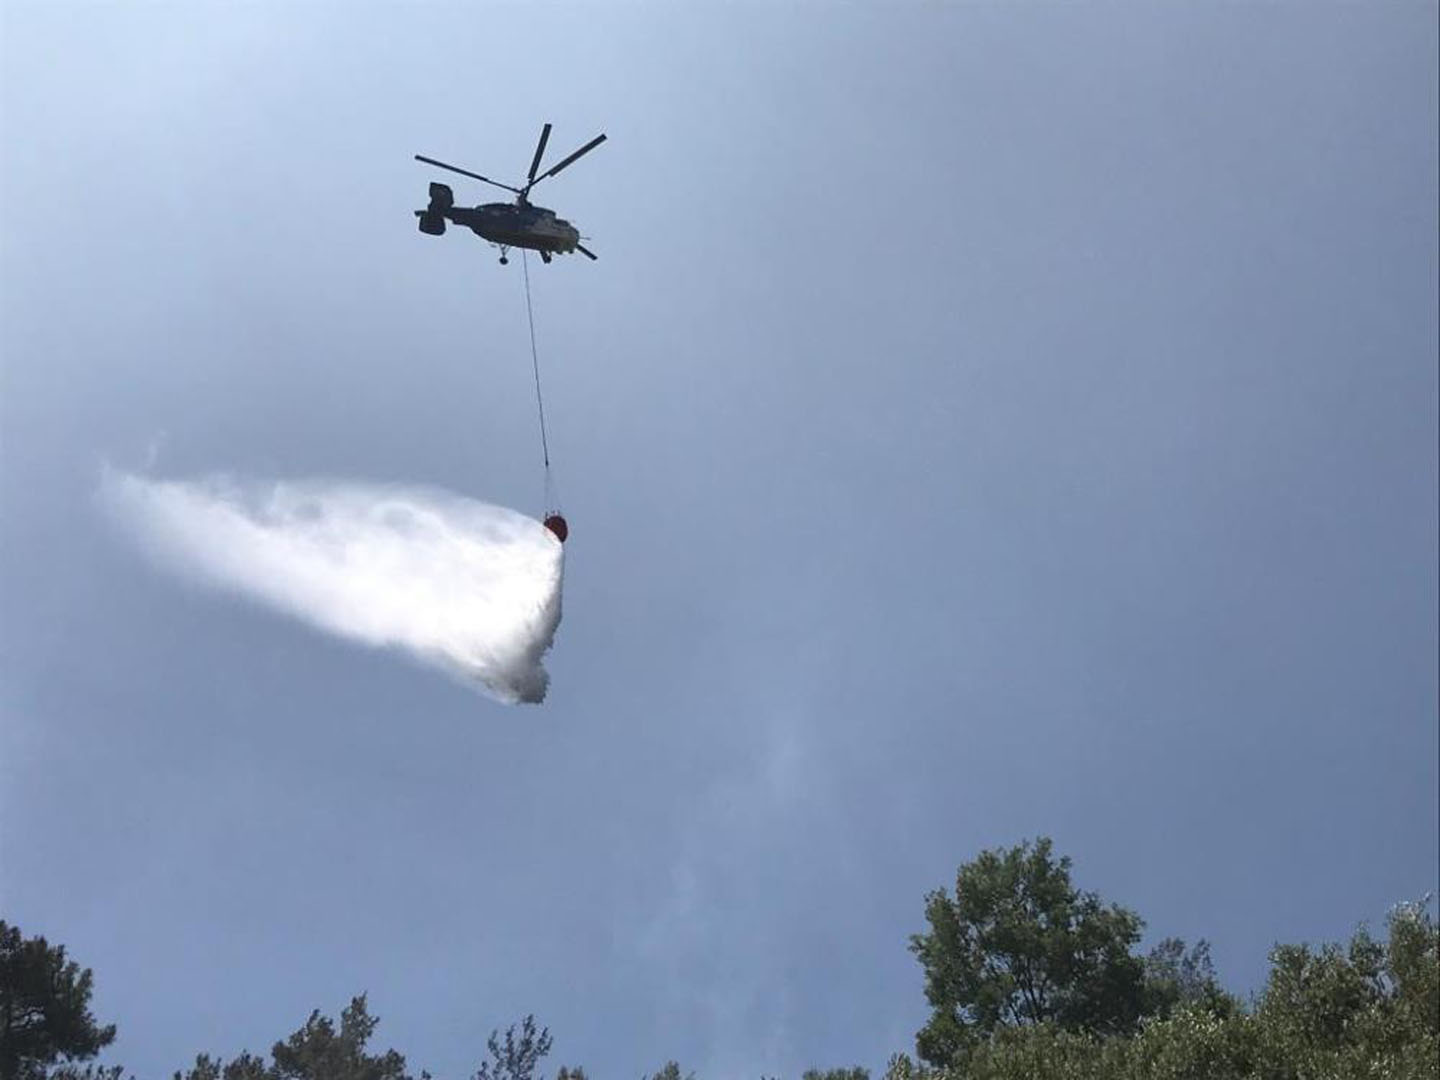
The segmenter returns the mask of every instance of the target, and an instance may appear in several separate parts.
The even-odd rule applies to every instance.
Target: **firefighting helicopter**
[[[537,174],[552,127],[551,123],[545,123],[523,188],[495,181],[479,174],[418,154],[416,160],[516,193],[515,203],[490,203],[468,208],[455,206],[453,192],[448,185],[432,182],[429,186],[429,204],[426,209],[415,211],[420,231],[430,235],[444,235],[447,221],[468,228],[500,249],[500,264],[508,264],[508,248],[515,247],[538,251],[544,263],[550,263],[553,255],[578,251],[594,261],[597,256],[581,244],[579,231],[568,221],[558,218],[552,210],[530,204],[527,196],[535,184],[558,173],[606,140],[603,133],[543,173]]]

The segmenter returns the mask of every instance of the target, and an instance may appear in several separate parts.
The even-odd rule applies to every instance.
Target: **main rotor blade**
[[[529,184],[535,183],[535,176],[550,134],[552,125],[545,122],[527,177]]]
[[[606,135],[601,134],[581,148],[564,159],[556,165],[537,178],[537,181],[553,176],[606,140]]]
[[[428,164],[479,180],[521,195],[521,190],[506,184],[498,182],[474,172],[459,168],[437,160],[417,154],[414,159]]]
[[[593,261],[597,261],[598,257],[582,245],[576,243],[576,249]]]

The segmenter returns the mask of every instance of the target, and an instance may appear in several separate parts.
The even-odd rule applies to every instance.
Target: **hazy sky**
[[[533,1010],[555,1033],[555,1056],[601,1077],[634,1076],[673,1057],[711,1079],[855,1062],[878,1068],[924,1021],[921,974],[905,943],[923,924],[923,896],[979,851],[1047,833],[1074,859],[1077,883],[1136,909],[1158,936],[1206,937],[1231,988],[1257,988],[1272,941],[1336,938],[1437,886],[1437,21],[1435,3],[846,5],[86,4],[5,2],[0,8],[1,351],[0,914],[95,968],[97,1014],[121,1026],[110,1060],[162,1077],[201,1051],[254,1050],[368,989],[384,1044],[444,1078],[470,1074],[489,1031]],[[535,193],[578,226],[600,258],[531,266],[556,473],[572,531],[549,699],[540,708],[500,706],[425,668],[156,574],[108,525],[95,504],[102,463],[174,477],[330,478],[436,487],[537,514],[543,495],[520,270],[469,234],[420,235],[429,154],[502,179],[520,178],[546,119],[557,157],[604,130],[611,141]],[[461,201],[493,194],[454,177]]]

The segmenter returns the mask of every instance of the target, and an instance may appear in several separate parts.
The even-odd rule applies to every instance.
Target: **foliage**
[[[935,1073],[923,1066],[917,1065],[906,1053],[896,1053],[889,1058],[882,1080],[924,1080]]]
[[[1440,933],[1428,899],[1395,907],[1381,941],[1361,926],[1346,944],[1285,944],[1272,949],[1267,984],[1248,1009],[1219,985],[1206,941],[1163,940],[1141,959],[1130,951],[1139,935],[1139,917],[1071,886],[1068,859],[1056,859],[1044,839],[1006,851],[987,852],[960,869],[953,899],[942,892],[926,897],[930,931],[911,940],[925,968],[927,996],[936,1013],[917,1039],[921,1061],[897,1053],[886,1065],[885,1080],[1440,1080]],[[19,931],[0,921],[0,1080],[122,1080],[122,1069],[84,1063],[115,1037],[115,1027],[97,1027],[89,1011],[92,977],[41,938],[24,941]],[[372,1054],[367,1049],[378,1025],[361,994],[334,1021],[317,1011],[265,1059],[245,1052],[228,1062],[202,1054],[173,1080],[410,1080],[403,1055],[393,1050]],[[551,1048],[551,1034],[529,1017],[486,1040],[489,1054],[472,1080],[541,1080],[539,1065]],[[867,1068],[807,1070],[801,1080],[870,1080]],[[673,1060],[642,1080],[696,1080]],[[561,1067],[554,1080],[587,1080],[583,1068]]]
[[[491,1060],[481,1063],[472,1080],[536,1080],[536,1070],[540,1060],[550,1051],[552,1040],[547,1027],[537,1032],[534,1015],[527,1015],[521,1023],[518,1037],[513,1023],[506,1031],[503,1044],[499,1040],[499,1032],[493,1030],[487,1042]]]
[[[970,1048],[963,1062],[929,1075],[905,1058],[893,1058],[885,1080],[1118,1080],[1359,1080],[1440,1080],[1440,934],[1425,904],[1404,904],[1390,915],[1388,943],[1377,942],[1362,927],[1346,946],[1281,945],[1272,950],[1270,977],[1252,1012],[1245,1012],[1228,994],[1216,999],[1204,949],[1194,953],[1193,980],[1185,976],[1184,950],[1168,945],[1152,955],[1162,970],[1189,988],[1164,1012],[1145,1019],[1134,1032],[1106,1036],[1069,1030],[1054,1022],[1003,1026]]]
[[[1033,1025],[997,1028],[990,1038],[972,1047],[963,1066],[953,1073],[969,1080],[1029,1080],[1035,1078],[1064,1077],[1068,1080],[1110,1080],[1103,1068],[1100,1042],[1094,1035],[1068,1030],[1049,1020]]]
[[[1144,958],[1145,1015],[1165,1017],[1181,1006],[1194,1006],[1217,1015],[1231,1015],[1239,1011],[1241,1003],[1220,986],[1214,972],[1209,943],[1202,939],[1187,951],[1184,940],[1170,936],[1157,944]]]
[[[355,997],[343,1012],[338,1033],[331,1019],[314,1010],[302,1028],[272,1048],[273,1074],[278,1080],[406,1080],[404,1056],[392,1049],[379,1056],[366,1055],[365,1049],[380,1019],[368,1014],[366,995]]]
[[[1207,1080],[1212,1077],[1238,1078],[1255,1076],[1258,1031],[1253,1018],[1239,1011],[1228,1014],[1217,1013],[1199,1001],[1180,1005],[1166,1017],[1149,1021],[1133,1039],[1117,1041],[1103,1048],[1103,1062],[1113,1075],[1148,1080]]]
[[[1433,1037],[1440,1035],[1440,931],[1434,918],[1429,915],[1427,901],[1398,904],[1389,917],[1385,972],[1400,1022],[1415,1032],[1424,1032]]]
[[[64,946],[50,946],[43,936],[24,940],[20,929],[0,920],[0,1080],[37,1080],[50,1074],[48,1068],[58,1062],[73,1063],[88,1060],[115,1039],[115,1025],[98,1026],[89,1008],[93,982],[92,972],[67,959]],[[102,1078],[120,1070],[81,1070],[72,1064],[61,1064],[65,1076]]]
[[[1389,942],[1377,942],[1362,926],[1345,948],[1331,943],[1314,950],[1306,945],[1281,945],[1272,950],[1270,976],[1254,1016],[1259,1028],[1258,1069],[1284,1079],[1314,1076],[1440,1077],[1440,933],[1426,903],[1398,905],[1388,919]]]
[[[274,1044],[269,1065],[261,1058],[245,1053],[227,1063],[201,1054],[191,1069],[175,1075],[175,1080],[412,1080],[405,1070],[405,1058],[393,1049],[377,1055],[367,1054],[366,1049],[380,1018],[369,1015],[366,995],[354,998],[342,1013],[338,1031],[333,1020],[315,1010],[302,1027],[285,1040]],[[422,1080],[428,1080],[428,1074],[421,1073]]]
[[[1138,942],[1143,924],[1137,915],[1116,905],[1104,905],[1096,894],[1079,892],[1071,882],[1069,857],[1054,859],[1049,838],[1005,850],[987,851],[958,870],[954,898],[941,889],[925,898],[929,932],[912,936],[910,948],[925,969],[925,992],[933,1013],[916,1038],[920,1058],[939,1067],[963,1061],[968,1051],[1002,1028],[1050,1023],[1066,1030],[1102,1035],[1131,1031],[1144,1012],[1144,965],[1130,950]]]
[[[271,1080],[273,1074],[263,1060],[248,1053],[243,1053],[237,1058],[226,1064],[205,1054],[198,1055],[194,1067],[182,1074],[178,1072],[174,1074],[175,1080]]]

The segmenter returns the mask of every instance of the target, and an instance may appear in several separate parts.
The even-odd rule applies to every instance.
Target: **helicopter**
[[[515,247],[537,251],[547,265],[554,255],[578,251],[593,261],[598,257],[581,244],[579,231],[569,222],[557,217],[554,211],[529,203],[528,193],[540,181],[555,175],[606,140],[603,133],[543,173],[537,174],[552,127],[551,123],[545,123],[523,188],[501,183],[479,174],[418,154],[416,160],[516,193],[515,203],[489,203],[471,207],[455,207],[453,193],[449,185],[432,182],[429,186],[429,204],[426,209],[415,211],[420,231],[429,235],[444,235],[447,221],[468,228],[500,249],[500,265],[506,265],[508,248]]]

